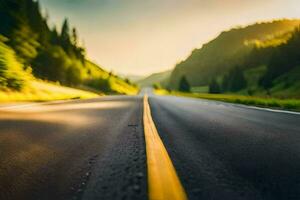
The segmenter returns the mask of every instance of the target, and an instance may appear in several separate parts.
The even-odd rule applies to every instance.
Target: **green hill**
[[[188,58],[177,65],[172,73],[168,84],[170,88],[177,89],[178,87],[178,83],[183,76],[186,76],[189,82],[193,87],[206,86],[214,79],[220,80],[236,66],[245,66],[245,63],[250,64],[249,57],[254,57],[261,56],[260,61],[269,59],[270,53],[270,49],[283,43],[291,36],[287,34],[300,24],[300,20],[288,20],[279,20],[271,22],[262,23],[258,23],[245,27],[235,28],[221,33],[218,37],[206,44],[204,44],[202,48],[194,50]],[[251,63],[252,67],[259,67],[259,64],[266,62]],[[259,54],[255,55],[254,50],[260,48]],[[265,51],[261,50],[263,47]]]
[[[300,27],[297,27],[292,31],[281,34],[262,40],[256,40],[251,42],[254,46],[250,54],[245,58],[243,63],[232,68],[222,77],[214,77],[214,81],[213,83],[218,85],[217,87],[220,91],[210,90],[211,93],[238,93],[250,95],[270,96],[282,98],[300,98],[300,78],[299,74],[300,70],[300,56],[299,52],[300,42]],[[216,89],[216,85],[209,84],[211,89],[213,85]]]
[[[49,27],[48,22],[48,17],[42,15],[41,9],[38,1],[30,0],[0,0],[0,16],[1,20],[0,33],[0,90],[14,90],[18,91],[25,90],[27,85],[32,81],[38,79],[53,82],[57,82],[62,85],[90,90],[100,93],[109,93],[132,94],[137,93],[137,88],[128,82],[117,76],[104,70],[95,64],[87,60],[85,49],[80,45],[78,33],[75,27],[71,27],[67,19],[63,23],[63,25],[59,31],[54,27]]]
[[[166,86],[167,84],[167,82],[171,74],[171,72],[170,70],[162,72],[151,74],[151,75],[147,77],[136,81],[135,83],[141,87],[150,87],[154,85],[155,84],[159,84],[163,86]]]
[[[272,54],[270,57],[269,61],[266,66],[267,66],[266,72],[263,75],[259,81],[259,84],[272,95],[283,97],[295,97],[300,98],[300,54],[299,50],[300,44],[300,25],[292,32],[290,38],[284,43],[276,47],[272,48]]]

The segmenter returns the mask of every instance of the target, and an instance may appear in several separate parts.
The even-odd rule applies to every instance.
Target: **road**
[[[70,199],[147,199],[147,192],[145,144],[142,123],[142,97],[115,96],[89,100],[75,101],[70,101],[48,104],[32,104],[25,106],[10,107],[0,113],[0,199],[6,200],[15,199],[45,199],[54,200],[59,199],[63,200]]]
[[[0,199],[93,199],[147,199],[148,193],[146,148],[143,124],[143,95],[137,96],[116,96],[87,100],[80,100],[24,105],[6,106],[0,107]],[[279,200],[300,199],[300,115],[253,108],[225,103],[197,99],[149,95],[149,102],[153,120],[159,135],[169,155],[183,187],[189,199],[220,200],[240,200],[272,199]]]
[[[172,97],[161,97],[153,96],[150,100],[153,118],[162,139],[190,199],[224,199],[228,200],[249,199],[280,199],[284,200],[293,199],[300,199],[300,115],[259,110],[230,104],[203,100]]]

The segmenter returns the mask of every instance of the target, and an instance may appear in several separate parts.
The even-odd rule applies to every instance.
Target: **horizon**
[[[103,0],[99,1],[89,0],[84,1],[54,0],[41,0],[41,6],[43,10],[49,11],[51,25],[56,25],[60,27],[63,19],[68,18],[70,22],[71,26],[75,26],[78,30],[80,38],[84,40],[87,51],[88,58],[102,67],[117,74],[122,74],[138,76],[147,76],[154,73],[173,69],[177,63],[188,57],[193,49],[198,48],[218,36],[221,32],[240,26],[247,26],[259,22],[265,22],[283,19],[300,19],[300,14],[296,9],[300,3],[295,0],[281,1],[283,0],[269,0],[262,2],[257,0],[250,2],[243,2],[241,3],[237,0],[227,0],[226,6],[216,0],[208,2],[207,0],[198,1],[190,0],[183,2],[176,2],[168,0],[161,3],[156,0],[141,2],[134,0],[124,2]],[[265,8],[267,5],[270,12],[266,13]]]

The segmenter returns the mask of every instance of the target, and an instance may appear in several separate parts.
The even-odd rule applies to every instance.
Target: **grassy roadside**
[[[113,77],[111,79],[111,89],[116,92],[120,94],[132,95],[136,95],[139,91],[139,88],[138,88],[127,83],[120,79]]]
[[[291,110],[300,111],[300,99],[282,99],[265,97],[243,96],[244,95],[223,94],[216,94],[194,93],[182,93],[184,92],[173,91],[169,92],[165,90],[159,89],[160,90],[155,90],[155,93],[159,95],[169,95],[180,96],[198,98],[213,100],[222,101],[231,103],[235,103],[249,105],[264,107],[275,108]]]
[[[41,81],[37,81],[33,80],[35,81],[30,81],[29,86],[24,89],[25,90],[19,91],[9,91],[11,90],[1,91],[0,89],[0,102],[10,102],[33,101],[44,101],[57,100],[76,99],[80,99],[93,98],[99,96],[98,94],[82,90],[72,88],[63,86],[57,85],[53,83],[49,83]]]

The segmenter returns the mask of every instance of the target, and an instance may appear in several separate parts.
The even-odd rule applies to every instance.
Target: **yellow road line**
[[[144,98],[144,112],[143,116],[145,137],[146,143],[147,160],[148,174],[148,184],[149,200],[187,200],[187,197],[183,187],[181,184],[171,160],[159,136],[151,115],[151,112],[148,100],[147,94]]]

